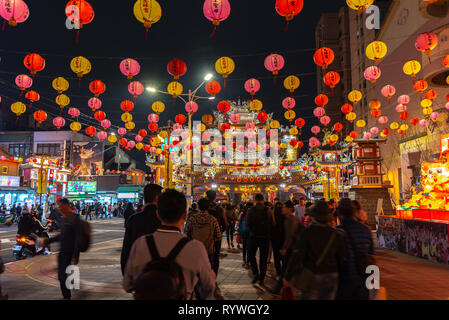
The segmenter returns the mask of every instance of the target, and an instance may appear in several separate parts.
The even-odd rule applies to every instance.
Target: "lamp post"
[[[188,93],[181,94],[176,97],[181,100],[186,104],[190,102],[193,102],[206,99],[211,100],[215,99],[215,97],[204,97],[198,95],[198,90],[203,87],[206,83],[213,78],[213,74],[207,74],[202,82],[193,90],[189,89]],[[187,155],[187,165],[186,169],[187,183],[187,196],[189,205],[191,204],[193,196],[192,180],[193,166],[193,158],[192,154],[194,149],[189,147]],[[189,144],[189,146],[192,146],[192,119],[193,113],[189,111],[188,116]],[[159,90],[153,87],[146,87],[147,91],[154,93],[159,93],[172,96],[169,92]],[[167,141],[168,145],[170,141],[170,134]],[[166,162],[166,166],[170,163],[169,162]],[[166,173],[169,169],[166,167]]]

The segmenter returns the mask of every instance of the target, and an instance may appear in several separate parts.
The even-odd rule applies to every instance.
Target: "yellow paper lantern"
[[[145,28],[148,29],[155,23],[161,19],[162,11],[161,7],[157,1],[153,0],[138,0],[135,4],[133,9],[134,15],[139,22],[143,23]]]
[[[423,114],[426,116],[430,116],[428,115],[432,114],[433,110],[431,107],[427,107],[422,109],[423,110]]]
[[[162,113],[165,109],[165,105],[164,103],[160,101],[157,101],[152,104],[152,108],[153,112],[157,113],[158,114]]]
[[[263,106],[263,104],[260,100],[256,99],[255,99],[250,102],[250,110],[253,111],[258,111],[262,110]]]
[[[409,128],[410,127],[406,124],[402,124],[400,127],[400,130],[407,131]]]
[[[369,44],[368,45],[366,49],[366,55],[368,59],[376,61],[378,64],[381,60],[381,59],[385,57],[388,51],[387,45],[384,42],[380,41],[374,41]]]
[[[133,116],[130,113],[126,112],[121,115],[121,120],[126,123],[129,122],[131,122],[133,120]]]
[[[135,147],[137,150],[141,150],[143,148],[143,144],[140,142],[136,144]]]
[[[156,148],[156,154],[159,155],[163,152],[162,151],[159,147],[157,150]]]
[[[12,104],[11,107],[12,112],[19,116],[24,113],[26,112],[26,105],[21,102],[16,102]]]
[[[284,87],[292,93],[300,86],[300,79],[297,77],[293,75],[289,76],[284,80]]]
[[[181,95],[183,91],[183,87],[182,84],[176,81],[174,81],[170,83],[167,88],[168,93],[169,93],[175,98],[180,95]]]
[[[338,141],[339,138],[337,134],[334,134],[330,136],[330,140],[334,142]]]
[[[70,125],[70,129],[75,132],[76,132],[80,131],[82,127],[80,123],[78,122],[72,122]]]
[[[352,136],[348,136],[345,138],[346,142],[351,143],[354,141],[354,138],[350,137]]]
[[[222,75],[223,78],[226,78],[235,71],[235,65],[234,60],[228,57],[221,57],[216,61],[215,65],[215,69],[218,74]]]
[[[63,94],[61,94],[56,97],[56,102],[60,107],[61,109],[70,104],[70,98],[67,96]]]
[[[135,127],[135,123],[133,122],[126,122],[125,124],[125,128],[130,131],[134,129]]]
[[[84,57],[80,56],[79,56],[72,59],[70,65],[72,71],[80,78],[87,74],[91,71],[92,67],[90,61]]]
[[[287,144],[285,143],[281,143],[280,146],[281,149],[286,149],[287,148]]]
[[[281,126],[280,125],[279,121],[275,120],[274,120],[270,122],[270,128],[273,129],[277,129]]]
[[[375,99],[371,101],[370,100],[369,107],[372,110],[376,110],[380,109],[381,105],[381,102],[379,100]]]
[[[150,144],[152,147],[156,147],[160,145],[160,139],[157,137],[152,137],[150,140]]]
[[[113,144],[117,142],[117,136],[113,135],[109,135],[108,137],[108,141]]]
[[[346,0],[347,5],[352,9],[358,11],[359,14],[363,13],[366,9],[374,3],[374,0]]]
[[[61,77],[58,77],[54,79],[52,83],[53,88],[60,94],[63,92],[68,90],[69,88],[69,83],[65,78]]]
[[[393,130],[397,130],[399,128],[399,124],[397,122],[393,122],[390,124],[390,128]]]
[[[294,136],[298,135],[299,131],[297,128],[292,128],[289,130],[289,134]]]
[[[386,138],[387,136],[388,135],[384,134],[383,130],[380,134],[380,135],[382,138]]]
[[[421,105],[423,108],[427,108],[432,106],[433,104],[432,100],[428,99],[424,99],[421,101]]]
[[[289,110],[285,112],[284,115],[285,119],[289,120],[290,122],[296,117],[296,113],[292,110]]]
[[[356,126],[359,128],[362,128],[366,126],[366,122],[363,120],[359,120],[356,122]]]
[[[419,73],[421,69],[421,65],[418,61],[414,60],[412,60],[405,63],[403,68],[403,72],[407,75],[412,76],[410,77],[415,77],[417,73]]]
[[[353,122],[356,118],[357,117],[355,113],[353,112],[348,113],[346,116],[345,116],[347,121]]]
[[[362,93],[361,92],[357,90],[352,90],[348,95],[348,97],[349,101],[356,105],[363,97]]]
[[[202,116],[202,123],[203,121],[206,125],[210,125],[213,121],[214,120],[212,115],[210,114],[206,114]]]
[[[159,134],[160,137],[163,138],[167,138],[168,136],[168,135],[167,131],[161,131]]]

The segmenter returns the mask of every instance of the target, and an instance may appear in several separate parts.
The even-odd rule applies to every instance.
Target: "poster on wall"
[[[81,176],[87,176],[91,175],[91,171],[89,168],[93,169],[98,168],[99,170],[103,169],[103,142],[74,142],[72,145],[72,165],[73,163],[72,175]]]

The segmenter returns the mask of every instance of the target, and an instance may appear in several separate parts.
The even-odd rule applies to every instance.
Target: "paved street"
[[[86,300],[121,300],[132,299],[132,296],[124,292],[121,287],[120,254],[123,232],[123,219],[93,221],[94,233],[93,245],[87,253],[83,253],[80,260],[81,282],[81,290],[75,292],[72,298]],[[384,250],[379,250],[377,254],[377,260],[381,270],[381,286],[386,287],[388,300],[419,299],[434,299],[449,300],[449,266],[437,264],[398,253]],[[7,270],[1,278],[3,288],[12,300],[30,300],[41,299],[48,300],[61,299],[56,272],[56,255],[40,256],[27,260],[14,262],[10,253],[13,244],[3,241],[15,232],[11,226],[10,231],[4,228],[0,229],[4,247],[1,255],[8,261]],[[236,300],[277,299],[281,297],[272,295],[264,288],[252,286],[250,271],[242,268],[241,256],[237,249],[231,252],[225,250],[226,256],[221,261],[218,283],[225,300]],[[271,267],[266,282],[266,287],[273,287],[275,283]]]

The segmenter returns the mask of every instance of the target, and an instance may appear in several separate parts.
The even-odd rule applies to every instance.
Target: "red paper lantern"
[[[226,113],[230,110],[231,106],[230,106],[229,102],[225,101],[221,101],[218,105],[218,109],[221,113],[225,114]]]
[[[267,121],[268,117],[268,115],[264,112],[260,112],[257,117],[257,118],[259,121],[259,122],[263,123]]]
[[[98,80],[93,80],[89,85],[89,90],[97,97],[101,94],[105,92],[106,88],[106,86],[102,81]]]
[[[371,110],[371,115],[373,118],[377,118],[381,116],[382,113],[380,109],[375,109]]]
[[[94,117],[96,120],[100,121],[100,122],[106,118],[106,114],[103,111],[99,110],[95,112]]]
[[[151,123],[148,125],[148,129],[152,132],[156,132],[158,129],[158,125],[155,123]]]
[[[31,101],[31,103],[32,103],[39,100],[40,99],[40,95],[35,91],[31,90],[32,91],[28,91],[25,95],[25,98]]]
[[[145,152],[149,152],[149,151],[151,147],[149,145],[145,145],[144,144],[143,149]]]
[[[430,90],[428,90],[425,94],[425,98],[433,101],[434,100],[436,99],[438,95],[436,91],[432,89]]]
[[[323,94],[319,94],[315,99],[315,104],[318,106],[323,108],[324,107],[328,104],[329,100],[327,96]]]
[[[185,74],[187,70],[187,67],[185,62],[177,58],[175,58],[169,62],[167,66],[167,70],[169,74],[173,76],[175,80],[179,80],[180,76],[186,75]]]
[[[354,139],[356,139],[358,136],[358,132],[354,131],[353,130],[350,134],[350,137]]]
[[[428,88],[428,84],[426,80],[419,80],[414,83],[414,90],[417,92],[422,93]]]
[[[125,112],[129,112],[133,110],[134,108],[134,103],[132,101],[128,100],[123,100],[125,101],[122,101],[120,105],[121,109]]]
[[[324,77],[324,83],[331,88],[334,88],[340,81],[340,75],[339,73],[334,71],[329,71],[331,72],[326,73]]]
[[[297,140],[293,139],[291,140],[290,140],[289,144],[293,147],[294,147],[298,144]]]
[[[119,140],[119,144],[123,147],[127,145],[127,140],[128,139],[122,138]]]
[[[304,127],[305,123],[305,120],[301,118],[299,118],[295,121],[295,125],[299,128],[300,128]]]
[[[292,19],[302,11],[304,4],[303,0],[276,0],[275,6],[277,13],[285,18],[287,22],[291,21]]]
[[[405,121],[406,120],[410,117],[409,113],[407,112],[403,112],[400,114],[400,118]]]
[[[207,92],[208,93],[213,96],[214,96],[220,92],[221,91],[221,87],[220,83],[214,80],[212,80],[207,83],[205,88]]]
[[[87,127],[85,131],[87,135],[92,137],[96,132],[96,129],[92,126],[88,126],[90,127]]]
[[[348,104],[344,104],[341,109],[342,113],[344,114],[348,114],[352,112],[353,111],[353,107],[352,105],[347,103]]]
[[[304,145],[302,141],[298,141],[297,144],[298,148],[302,148]]]
[[[335,57],[335,55],[332,49],[325,47],[324,47],[317,50],[314,55],[314,60],[315,64],[316,64],[324,69],[328,69],[326,68],[334,61]]]
[[[381,132],[385,135],[389,135],[390,133],[390,129],[386,128]]]
[[[337,132],[339,132],[343,129],[343,125],[341,123],[337,122],[334,126],[334,130]]]
[[[417,125],[419,123],[419,119],[417,118],[412,118],[411,117],[410,122],[412,125]]]
[[[35,75],[37,72],[42,71],[45,67],[46,64],[44,59],[38,54],[34,53],[27,55],[24,60],[24,64],[27,69],[30,70],[31,75]]]
[[[175,122],[180,124],[184,124],[186,121],[186,117],[184,115],[180,114],[178,114],[175,118]]]
[[[42,110],[37,110],[39,111],[34,112],[33,116],[36,121],[40,124],[41,123],[47,119],[47,114],[46,112]]]
[[[138,135],[142,137],[143,138],[145,138],[147,135],[147,131],[143,129],[142,129],[138,131]]]
[[[231,127],[229,123],[223,123],[221,126],[221,130],[224,131],[229,130]]]

